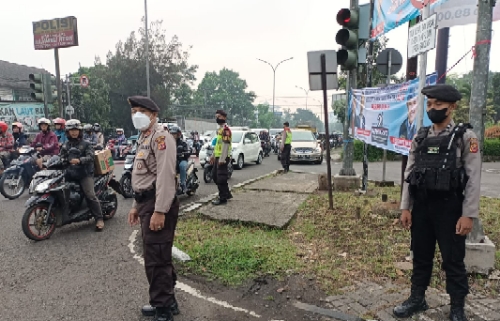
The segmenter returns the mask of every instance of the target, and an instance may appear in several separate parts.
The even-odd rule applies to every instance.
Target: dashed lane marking
[[[204,296],[200,291],[188,285],[181,282],[176,282],[176,288],[193,296],[198,298],[229,309],[239,312],[243,312],[257,318],[261,318],[261,315],[243,308],[233,306],[227,302],[216,299],[216,298]],[[138,230],[134,230],[129,238],[129,242],[128,246],[133,258],[137,260],[140,264],[144,266],[144,258],[136,253],[134,244],[138,234]],[[186,255],[183,251],[178,250]]]

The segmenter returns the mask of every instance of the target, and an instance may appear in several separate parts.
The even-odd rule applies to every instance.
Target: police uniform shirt
[[[152,189],[154,184],[156,184],[156,195],[155,212],[167,213],[169,211],[176,194],[176,143],[173,137],[164,129],[162,125],[156,124],[148,132],[142,132],[138,140],[137,153],[134,162],[132,174],[132,187],[135,193],[140,193]],[[136,207],[135,200],[132,208]]]
[[[462,207],[463,211],[462,216],[466,217],[475,218],[479,217],[480,188],[481,178],[481,155],[479,151],[479,147],[477,137],[472,130],[467,129],[462,138],[457,140],[457,168],[464,167],[468,178],[464,193],[464,199]],[[409,191],[409,184],[405,181],[403,187],[401,205],[400,210],[411,209],[413,201],[410,196]],[[417,141],[413,139],[405,173],[405,180],[407,179],[414,167],[415,161],[414,151],[417,146]],[[432,125],[429,131],[427,137],[432,137],[445,135],[449,135],[456,124],[452,120],[449,125],[441,132],[436,132]]]

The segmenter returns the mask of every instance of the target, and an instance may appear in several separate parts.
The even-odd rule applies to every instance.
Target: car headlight
[[[315,152],[320,153],[321,152],[321,148],[319,147],[318,146],[315,150]]]

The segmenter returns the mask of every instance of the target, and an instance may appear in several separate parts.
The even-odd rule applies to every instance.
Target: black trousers
[[[284,168],[290,165],[290,160],[291,144],[285,144],[283,150],[281,154],[281,163],[283,167]]]
[[[230,193],[228,183],[228,164],[231,158],[227,158],[225,164],[219,164],[219,158],[215,158],[215,163],[212,170],[212,176],[214,181],[217,185],[219,193],[219,199],[224,201],[228,199]]]
[[[151,218],[154,211],[155,203],[154,198],[141,203],[137,203],[137,209],[140,217],[142,233],[145,270],[149,285],[150,305],[154,307],[169,307],[174,301],[174,288],[177,277],[173,266],[172,249],[179,211],[179,202],[176,197],[168,213],[165,214],[165,219],[164,228],[159,231],[152,231],[149,227]]]
[[[412,285],[426,288],[429,285],[433,267],[433,262],[435,251],[435,244],[438,243],[443,261],[442,268],[446,274],[446,292],[452,296],[465,296],[469,293],[468,281],[464,262],[465,254],[465,244],[466,236],[461,236],[456,234],[456,225],[458,220],[462,214],[462,200],[455,196],[451,196],[444,198],[439,198],[427,199],[424,201],[416,199],[412,211],[412,223],[411,232],[413,256],[413,264]]]

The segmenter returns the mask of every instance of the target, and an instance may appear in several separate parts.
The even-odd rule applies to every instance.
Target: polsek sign
[[[70,17],[51,19],[53,20],[45,20],[33,22],[33,29],[35,50],[43,50],[69,47],[78,45],[77,19],[71,15]]]

